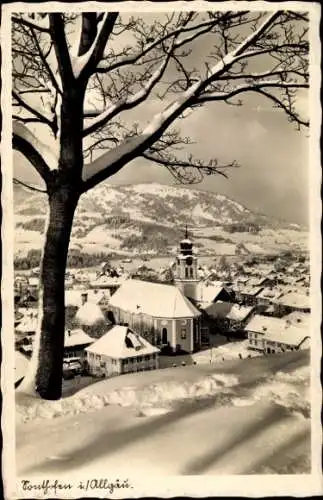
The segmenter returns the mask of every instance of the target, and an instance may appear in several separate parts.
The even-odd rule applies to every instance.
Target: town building
[[[204,310],[205,313],[210,320],[210,333],[216,334],[229,335],[245,336],[244,327],[254,313],[256,307],[250,306],[244,306],[234,303],[221,301],[219,300],[207,306]]]
[[[133,330],[125,326],[117,325],[90,346],[85,349],[87,357],[87,368],[90,374],[97,376],[105,376],[107,377],[126,373],[143,371],[157,369],[159,365],[158,360],[159,349],[151,344],[145,339]]]
[[[64,358],[77,358],[81,360],[85,357],[84,349],[93,343],[95,340],[87,334],[81,329],[68,330],[65,332],[64,347]]]
[[[278,318],[259,315],[255,315],[246,326],[248,338],[248,348],[268,354],[273,353],[277,353],[302,349],[308,348],[310,344],[309,323],[306,319],[293,321],[287,318]]]
[[[164,348],[168,348],[174,352],[192,352],[201,346],[201,324],[200,319],[201,313],[177,287],[170,284],[154,283],[137,280],[127,280],[115,293],[109,300],[109,310],[115,324],[124,324],[135,330],[152,344]]]
[[[311,309],[309,292],[305,293],[297,290],[289,290],[288,292],[280,296],[276,302],[277,310],[281,316],[296,311],[300,312],[309,313]]]

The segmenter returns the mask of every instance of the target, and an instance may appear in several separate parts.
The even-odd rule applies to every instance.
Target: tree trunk
[[[83,160],[82,146],[83,108],[84,88],[71,85],[63,94],[61,108],[60,137],[60,150],[57,170],[51,172],[52,176],[47,185],[49,208],[49,214],[41,265],[39,289],[38,328],[36,334],[30,368],[21,386],[21,391],[37,395],[44,399],[55,400],[61,398],[62,386],[62,371],[64,347],[65,325],[65,276],[68,250],[74,215],[81,192],[81,187]]]
[[[62,384],[62,368],[64,345],[65,323],[65,274],[68,250],[74,215],[79,196],[74,188],[64,185],[59,187],[49,195],[49,215],[41,264],[39,290],[39,308],[38,329],[36,335],[30,369],[21,386],[22,391],[39,395],[42,399],[55,400],[61,398]]]

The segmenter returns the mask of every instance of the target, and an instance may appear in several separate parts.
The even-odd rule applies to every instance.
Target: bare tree
[[[195,12],[191,11],[151,16],[131,17],[116,12],[71,14],[61,13],[39,14],[17,14],[12,16],[13,62],[13,148],[24,155],[42,178],[46,187],[49,209],[40,275],[39,322],[31,368],[21,387],[25,391],[31,391],[46,399],[58,399],[61,395],[62,365],[64,341],[64,281],[68,248],[75,209],[82,194],[113,175],[134,159],[140,157],[165,167],[181,182],[189,183],[198,182],[203,175],[218,174],[225,175],[229,165],[221,165],[215,157],[206,162],[187,152],[192,141],[173,127],[191,111],[210,102],[224,102],[230,105],[242,105],[241,99],[248,93],[257,94],[285,112],[289,120],[299,125],[308,126],[307,121],[300,116],[295,105],[299,90],[309,87],[308,62],[308,15],[299,12],[279,11],[268,13],[241,11],[213,12]],[[146,126],[127,121],[126,114],[151,98],[160,100],[162,111],[154,115]],[[57,146],[57,152],[51,149],[39,139],[47,129]],[[193,64],[193,53],[203,43],[204,61]],[[96,105],[87,106],[92,95]],[[35,133],[35,126],[44,131]]]

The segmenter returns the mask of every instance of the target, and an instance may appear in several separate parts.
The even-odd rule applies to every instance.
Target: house
[[[217,301],[231,301],[232,297],[227,289],[225,288],[223,283],[218,281],[214,282],[208,281],[201,281],[196,285],[195,298],[194,303],[200,307],[204,309],[209,305]]]
[[[77,309],[87,302],[99,305],[103,309],[107,307],[109,301],[110,295],[109,290],[89,289],[81,288],[83,289],[77,289],[73,288],[65,291],[65,307],[73,307]]]
[[[263,286],[249,286],[247,283],[244,287],[235,288],[235,299],[240,302],[246,305],[252,306],[257,304],[257,295],[263,290]]]
[[[277,318],[259,315],[255,315],[246,326],[246,330],[248,335],[248,348],[265,353],[275,353],[303,349],[309,347],[310,340],[309,327],[308,321],[292,321],[287,318]]]
[[[155,283],[138,280],[126,280],[109,300],[110,319],[113,319],[114,324],[125,324],[139,333],[152,344],[175,351],[192,352],[199,347],[201,342],[200,319],[201,313],[177,287],[169,284]]]
[[[88,301],[86,296],[83,304],[77,311],[73,320],[73,325],[77,325],[82,328],[85,332],[95,338],[98,338],[103,335],[106,331],[107,327],[111,325],[111,322],[108,318],[108,312],[103,310],[97,303]]]
[[[35,311],[30,311],[29,309],[28,313],[25,313],[21,318],[19,323],[16,327],[14,332],[20,336],[33,335],[36,331],[37,325],[37,312]]]
[[[65,332],[64,347],[64,358],[76,358],[83,359],[85,356],[84,349],[93,343],[95,340],[84,332],[83,330],[79,328],[80,329],[68,330]]]
[[[207,316],[211,319],[213,324],[210,330],[216,333],[221,333],[226,334],[235,332],[236,333],[241,333],[244,329],[244,327],[254,312],[255,308],[252,306],[244,306],[230,302],[216,301],[215,303],[209,304],[204,310]]]
[[[90,346],[85,349],[87,358],[87,368],[91,374],[98,376],[109,376],[127,373],[156,369],[158,368],[158,359],[159,349],[152,345],[145,339],[128,327],[117,325]]]
[[[309,293],[305,293],[297,290],[290,290],[282,295],[281,295],[277,301],[275,301],[280,314],[282,315],[287,314],[291,312],[296,311],[307,313],[311,311],[310,298]]]
[[[125,280],[125,278],[123,277],[112,277],[108,275],[104,274],[103,274],[90,281],[90,288],[95,289],[101,289],[108,290],[110,293],[111,296],[118,289]]]
[[[261,314],[276,316],[280,316],[279,311],[276,305],[276,302],[283,293],[283,288],[280,286],[271,286],[265,288],[258,293],[256,297],[257,311],[260,315]]]

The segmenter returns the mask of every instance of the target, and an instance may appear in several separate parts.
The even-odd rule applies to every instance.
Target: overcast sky
[[[204,181],[193,187],[224,194],[243,204],[250,209],[294,222],[306,224],[308,219],[308,145],[307,130],[297,131],[294,125],[289,123],[283,112],[273,108],[263,97],[247,96],[244,100],[244,105],[240,107],[230,106],[224,103],[212,103],[194,111],[184,120],[180,121],[181,132],[195,140],[196,144],[190,147],[190,151],[202,158],[216,157],[220,163],[237,161],[241,168],[228,170],[229,180],[220,176],[205,177]],[[132,162],[107,181],[112,184],[147,182],[151,181],[169,184],[176,182],[165,168],[151,163],[141,158]],[[163,103],[152,99],[148,104],[143,105],[129,115],[133,121],[148,122],[155,112],[162,109]],[[25,181],[36,181],[37,176],[32,168],[22,156],[14,153],[15,175]],[[298,107],[303,111],[303,116],[307,115],[307,98],[305,93],[299,97]],[[194,56],[200,57],[202,50],[201,45]]]

